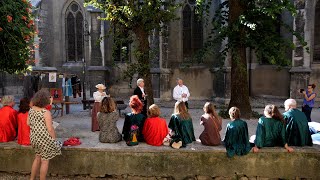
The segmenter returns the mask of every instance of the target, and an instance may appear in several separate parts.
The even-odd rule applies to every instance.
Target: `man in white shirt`
[[[190,96],[190,94],[188,88],[183,84],[183,80],[179,78],[177,78],[177,86],[174,88],[173,93],[173,98],[178,101],[182,101],[186,103],[185,104],[188,110],[188,99]]]

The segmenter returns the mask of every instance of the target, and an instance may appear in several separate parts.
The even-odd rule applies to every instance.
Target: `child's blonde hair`
[[[236,119],[240,118],[240,110],[236,107],[231,107],[229,110],[229,115],[231,119]]]

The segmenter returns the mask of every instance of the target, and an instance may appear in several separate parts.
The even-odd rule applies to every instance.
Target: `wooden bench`
[[[81,104],[81,102],[73,101],[63,101],[61,102],[57,101],[55,102],[54,100],[52,108],[54,110],[60,110],[61,112],[61,116],[63,116],[64,109],[64,105],[79,104]],[[66,114],[70,113],[66,111]],[[57,105],[60,104],[60,106]]]
[[[118,100],[116,101],[118,112],[119,110],[119,116],[121,116],[121,110],[125,110],[127,107],[127,106],[124,102],[123,100]]]
[[[90,100],[82,100],[83,108],[84,110],[89,109],[91,110],[93,106],[94,102],[94,100],[92,99],[88,99]]]

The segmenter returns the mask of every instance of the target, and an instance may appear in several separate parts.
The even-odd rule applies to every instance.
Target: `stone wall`
[[[318,148],[295,148],[295,152],[287,153],[283,148],[267,148],[262,150],[258,153],[250,153],[245,156],[231,158],[227,158],[224,147],[194,149],[182,149],[178,150],[161,148],[156,149],[145,149],[137,147],[137,148],[128,149],[92,148],[64,148],[61,156],[58,156],[51,161],[48,173],[52,175],[73,176],[82,175],[80,176],[90,175],[94,177],[120,177],[124,179],[155,179],[155,177],[163,177],[171,179],[252,179],[269,178],[294,179],[297,177],[309,179],[319,179],[320,153]],[[34,156],[32,148],[28,147],[0,145],[0,172],[9,172],[26,173],[30,172],[31,166]]]
[[[289,97],[290,79],[290,74],[288,68],[278,69],[274,66],[266,65],[264,66],[259,66],[253,69],[248,73],[252,74],[250,76],[250,95],[253,96],[261,96],[266,95],[276,97],[285,97],[285,98]]]
[[[23,95],[23,90],[22,86],[23,82],[23,75],[14,75],[16,74],[11,75],[7,73],[1,72],[0,73],[0,96],[8,95],[12,95],[20,97],[24,96]]]
[[[184,69],[183,68],[179,69],[174,69],[173,72],[172,76],[170,78],[171,98],[173,89],[177,84],[176,83],[176,78],[181,78],[184,82],[184,84],[188,87],[190,94],[190,99],[193,100],[204,100],[212,98],[213,86],[213,78],[209,68],[204,66],[200,66],[196,67],[192,67]]]

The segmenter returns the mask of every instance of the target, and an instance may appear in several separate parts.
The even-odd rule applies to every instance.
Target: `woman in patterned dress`
[[[48,170],[49,160],[53,158],[58,155],[61,155],[61,144],[56,139],[56,135],[54,129],[52,125],[52,119],[50,111],[46,110],[45,108],[50,102],[50,93],[45,90],[39,90],[34,96],[32,100],[33,107],[29,111],[28,120],[27,122],[30,127],[30,136],[31,144],[36,153],[34,161],[32,165],[31,175],[30,180],[35,179],[37,173],[40,168],[40,180],[46,179],[46,175]]]
[[[112,98],[108,97],[104,97],[101,104],[101,108],[99,113],[98,114],[98,121],[100,129],[99,140],[100,142],[105,143],[115,143],[121,141],[122,137],[122,135],[120,134],[116,125],[117,120],[119,119],[119,115],[116,110],[116,105]]]

